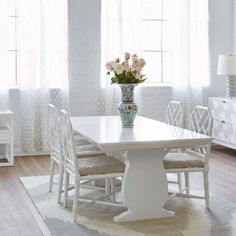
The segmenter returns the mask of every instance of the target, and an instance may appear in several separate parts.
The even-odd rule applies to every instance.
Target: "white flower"
[[[132,65],[134,68],[137,64],[138,66],[139,61],[137,57],[132,57],[132,63],[133,61]]]
[[[114,65],[114,70],[118,75],[123,73],[124,71],[124,66],[122,64],[118,63]]]

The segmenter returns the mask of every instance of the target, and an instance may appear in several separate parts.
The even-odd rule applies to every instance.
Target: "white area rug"
[[[176,198],[172,199],[166,206],[166,209],[172,210],[176,212],[176,216],[174,217],[159,219],[116,224],[112,218],[125,210],[124,208],[107,206],[97,204],[81,210],[78,216],[77,224],[72,222],[72,211],[70,206],[66,210],[56,203],[56,185],[52,193],[48,193],[48,176],[38,176],[36,177],[24,177],[20,178],[24,186],[48,227],[52,234],[58,236],[83,236],[106,235],[129,236],[144,236],[148,235],[165,236],[179,235],[200,236],[232,236],[236,235],[236,206],[230,203],[211,197],[211,211],[206,210],[204,200]],[[95,194],[88,190],[82,190],[81,194]]]

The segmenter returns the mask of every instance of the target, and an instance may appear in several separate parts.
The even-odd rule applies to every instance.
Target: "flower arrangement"
[[[144,59],[142,58],[138,58],[137,54],[133,54],[132,57],[130,53],[126,52],[124,56],[125,61],[121,62],[120,59],[121,58],[117,58],[113,61],[107,62],[106,65],[106,69],[108,70],[107,75],[112,75],[111,80],[111,84],[117,83],[118,84],[136,84],[144,82],[146,80],[145,75],[142,75],[142,70],[146,63]]]

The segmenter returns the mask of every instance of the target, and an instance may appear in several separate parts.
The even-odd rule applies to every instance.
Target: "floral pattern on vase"
[[[133,126],[134,120],[136,116],[137,112],[137,105],[133,102],[134,98],[134,91],[136,84],[119,84],[121,88],[122,97],[122,101],[123,102],[119,103],[118,108],[120,115],[123,127],[126,128],[132,128]]]

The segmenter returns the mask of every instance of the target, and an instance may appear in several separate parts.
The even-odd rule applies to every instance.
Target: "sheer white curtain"
[[[15,118],[19,124],[20,128],[20,149],[25,152],[40,151],[45,151],[49,149],[48,134],[48,103],[52,102],[60,107],[67,106],[67,93],[68,85],[67,62],[68,61],[67,54],[68,41],[67,26],[67,0],[21,0],[17,2],[17,46],[18,54],[17,58],[18,76],[19,83],[17,87],[19,90],[18,97],[20,106],[18,107],[20,116]],[[4,93],[0,90],[0,94],[6,94],[9,88],[10,78],[8,75],[12,68],[7,65],[8,59],[8,48],[7,43],[10,39],[8,38],[4,39],[5,46],[1,36],[0,43],[0,48],[1,52],[0,59],[1,64],[0,68],[1,81],[5,86]],[[5,27],[6,31],[1,28],[1,32],[7,32],[9,15],[4,13],[4,9],[0,6],[0,17],[4,18],[4,23],[1,19],[0,27]],[[5,5],[5,8],[9,7],[6,0],[0,0],[0,4]],[[2,64],[7,68],[2,72]],[[5,107],[9,105],[4,102]],[[9,96],[10,103],[12,98]],[[6,13],[9,13],[7,8]]]
[[[19,70],[20,84],[21,88],[26,89],[34,89],[63,88],[68,85],[66,80],[67,74],[67,7],[67,0],[36,0],[32,1],[26,0],[20,0],[18,8],[19,19],[18,42],[18,47],[20,52],[19,61],[20,72]]]
[[[0,1],[0,30],[1,34],[0,39],[0,109],[4,109],[8,107],[8,83],[7,79],[9,74],[8,65],[8,49],[9,41],[8,20],[8,6],[7,1]]]
[[[21,145],[23,151],[48,150],[48,119],[47,115],[48,103],[52,102],[60,107],[64,106],[66,89],[68,84],[67,67],[67,0],[36,0],[32,1],[26,0],[21,0],[19,6],[19,59],[19,71],[21,98]]]
[[[102,0],[102,27],[101,31],[102,37],[102,46],[101,75],[100,105],[100,113],[108,115],[115,114],[117,113],[117,104],[121,101],[120,94],[120,88],[116,85],[111,85],[110,77],[106,75],[105,62],[113,60],[116,58],[120,58],[123,60],[125,52],[135,53],[140,55],[141,35],[140,37],[141,27],[141,17],[140,0],[111,0]],[[141,110],[140,95],[140,88],[137,86],[135,90],[135,101],[138,105],[139,111]]]
[[[209,75],[209,53],[208,22],[208,0],[173,0],[171,5],[172,9],[171,20],[171,67],[173,91],[173,98],[182,101],[186,112],[188,116],[192,108],[196,105],[205,105],[207,96],[208,87],[210,82]]]

